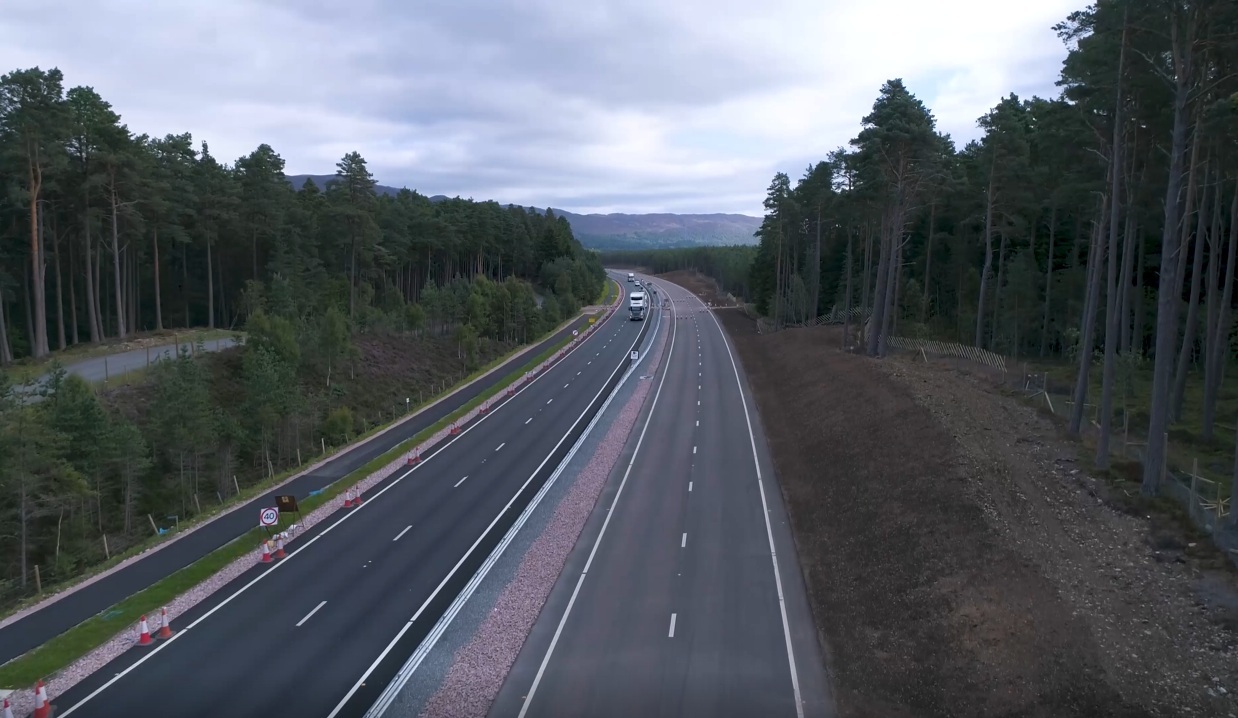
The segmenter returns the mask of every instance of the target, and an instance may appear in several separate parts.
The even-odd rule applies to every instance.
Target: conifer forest
[[[435,201],[409,190],[380,197],[365,160],[354,151],[340,159],[334,181],[292,190],[277,150],[265,144],[228,163],[188,133],[151,136],[131,132],[115,109],[91,87],[69,86],[59,70],[34,67],[0,76],[0,564],[0,602],[33,594],[33,569],[40,566],[43,585],[71,577],[153,534],[148,514],[162,526],[186,520],[242,489],[320,456],[322,446],[339,445],[406,407],[406,393],[442,389],[498,356],[540,336],[600,297],[605,275],[596,254],[584,251],[565,220],[540,212],[457,198]],[[155,363],[130,385],[101,390],[56,367],[59,352],[186,328],[244,331],[243,346],[198,360],[188,355]],[[422,362],[385,395],[386,372],[415,359]],[[42,384],[28,381],[48,371]]]

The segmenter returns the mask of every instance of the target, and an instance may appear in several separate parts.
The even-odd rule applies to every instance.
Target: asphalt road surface
[[[583,318],[529,352],[510,360],[504,366],[402,424],[340,453],[313,471],[259,497],[231,512],[219,517],[160,549],[0,629],[0,664],[21,655],[203,557],[256,526],[259,508],[275,505],[274,496],[288,493],[304,500],[312,491],[326,487],[434,424],[480,394],[502,381],[507,375],[523,366],[547,347],[587,325],[587,318]]]
[[[182,342],[133,350],[76,361],[64,365],[65,372],[78,376],[88,382],[95,383],[143,368],[160,359],[175,359],[179,350],[192,351],[199,351],[196,343]],[[49,375],[45,374],[29,385],[21,384],[14,386],[15,393],[25,394],[23,401],[28,404],[43,400],[37,392],[48,382]],[[231,336],[204,341],[201,350],[211,352],[229,348],[238,343]]]
[[[179,717],[362,716],[462,588],[582,432],[628,364],[628,354],[648,322],[630,322],[623,313],[618,313],[567,356],[415,467],[398,473],[366,494],[362,507],[344,511],[314,528],[293,544],[290,556],[272,565],[255,567],[171,624],[176,636],[152,647],[135,647],[54,701],[58,718],[139,715]]]
[[[824,666],[779,491],[749,393],[717,321],[695,296],[668,281],[654,281],[673,300],[674,314],[671,352],[656,380],[652,409],[637,422],[633,440],[599,502],[489,714],[497,718],[561,716],[671,716],[691,718],[789,718],[833,715]]]

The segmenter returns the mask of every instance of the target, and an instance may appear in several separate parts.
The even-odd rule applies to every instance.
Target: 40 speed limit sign
[[[260,526],[275,526],[278,522],[279,516],[279,512],[277,508],[264,508],[260,510]]]

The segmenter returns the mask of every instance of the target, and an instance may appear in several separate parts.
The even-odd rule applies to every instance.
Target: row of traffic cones
[[[286,534],[283,531],[275,536],[274,543],[275,550],[271,552],[272,540],[264,540],[261,544],[262,553],[259,559],[259,563],[270,563],[274,560],[284,558],[287,554],[285,548],[285,542]],[[361,502],[358,498],[357,505]]]
[[[141,615],[139,625],[139,632],[138,645],[144,646],[150,645],[154,642],[148,624],[146,615]],[[170,622],[166,607],[161,609],[161,626],[155,636],[157,639],[168,639],[172,637],[173,633],[170,627]]]

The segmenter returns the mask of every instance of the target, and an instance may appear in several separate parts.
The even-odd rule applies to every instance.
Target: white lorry
[[[635,281],[635,277],[634,273],[629,272],[627,275],[627,282],[631,283]]]
[[[629,303],[630,319],[633,321],[642,321],[645,319],[648,305],[648,301],[644,292],[638,292],[631,293]]]

